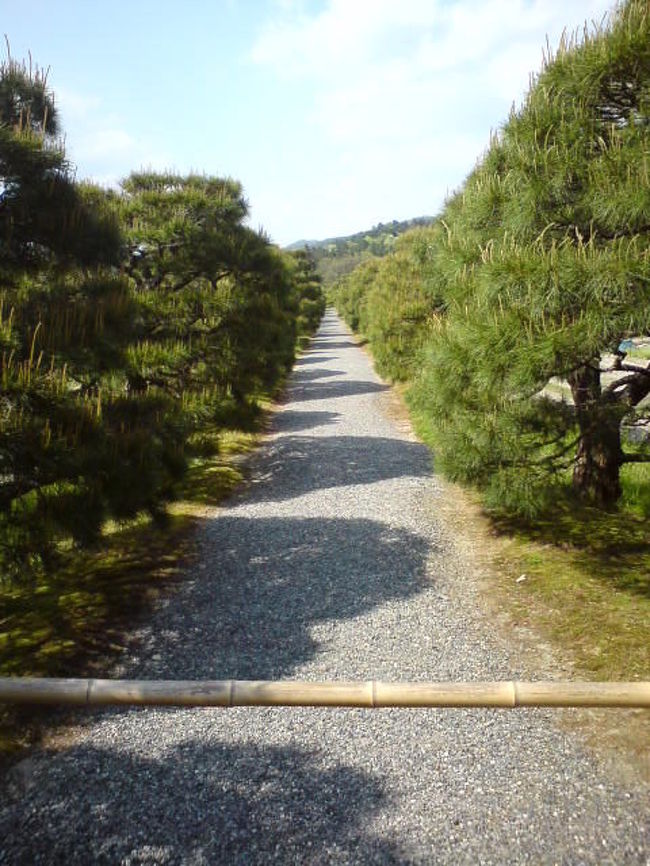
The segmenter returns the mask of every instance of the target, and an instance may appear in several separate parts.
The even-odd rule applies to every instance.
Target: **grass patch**
[[[650,346],[637,346],[627,351],[627,357],[631,360],[650,360]]]
[[[560,660],[571,664],[570,677],[598,681],[629,681],[650,679],[650,643],[647,632],[650,621],[650,548],[647,519],[624,509],[607,514],[593,510],[559,506],[533,526],[516,525],[508,521],[491,519],[492,530],[499,532],[499,545],[491,567],[490,603],[505,612],[511,628],[523,627],[552,646]],[[562,716],[564,725],[576,731],[602,755],[609,758],[611,772],[628,775],[634,785],[638,777],[650,782],[650,716],[644,710],[606,711],[566,711]],[[536,665],[537,653],[534,645],[529,647],[530,665]]]
[[[650,550],[647,521],[628,512],[603,513],[596,510],[563,503],[532,525],[502,517],[491,516],[492,528],[506,540],[499,558],[499,570],[505,578],[512,609],[517,621],[539,630],[557,646],[569,654],[580,673],[594,679],[628,680],[647,678],[650,670],[650,642],[647,635],[650,618]],[[514,583],[524,573],[525,581]]]
[[[191,460],[189,468],[177,492],[178,500],[171,508],[172,513],[190,513],[198,506],[213,506],[218,504],[241,484],[245,478],[243,465],[245,456],[255,448],[259,440],[259,432],[235,430],[226,430],[219,434],[211,447],[204,441],[193,444],[194,455]]]
[[[647,636],[650,608],[648,593],[649,551],[636,546],[643,529],[640,521],[635,525],[630,546],[617,550],[616,536],[621,537],[621,526],[603,529],[602,514],[593,524],[584,513],[585,525],[573,533],[573,544],[560,539],[550,514],[534,532],[530,527],[499,522],[482,509],[479,494],[442,481],[444,496],[435,508],[448,539],[467,563],[482,614],[506,639],[516,663],[529,677],[603,681],[648,679],[650,668],[650,648]],[[599,759],[605,760],[608,772],[627,783],[650,782],[650,715],[644,710],[603,710],[558,710],[558,722],[593,746]],[[571,524],[573,518],[561,508],[556,515],[558,521]],[[613,523],[626,520],[620,513]]]
[[[190,523],[189,518],[173,517],[163,531],[150,522],[122,531],[112,528],[97,553],[71,556],[56,573],[45,578],[36,585],[14,586],[2,590],[0,594],[0,673],[4,676],[16,675],[53,676],[65,674],[76,659],[82,656],[87,659],[94,649],[102,647],[105,635],[111,637],[117,634],[108,623],[117,623],[137,610],[138,604],[175,575],[187,546]]]
[[[650,464],[635,464],[631,463],[624,465],[621,469],[621,481],[623,492],[620,503],[621,509],[641,518],[650,518]]]
[[[151,609],[151,603],[185,573],[194,553],[194,531],[207,506],[216,506],[245,479],[244,458],[258,444],[265,414],[247,415],[245,430],[229,429],[202,434],[193,441],[190,467],[162,527],[144,515],[127,524],[107,523],[96,551],[83,554],[61,546],[61,567],[35,584],[9,585],[0,583],[0,676],[80,676],[105,674],[108,665],[124,652],[128,629]],[[45,720],[52,720],[51,712],[43,708],[0,708],[0,766],[39,738]]]
[[[63,554],[61,568],[36,584],[0,586],[0,676],[77,676],[99,671],[105,660],[118,657],[124,649],[123,633],[129,623],[145,610],[162,590],[177,578],[190,555],[193,521],[189,516],[174,516],[163,529],[149,521],[142,520],[126,527],[108,526],[100,548],[95,553]],[[47,710],[0,708],[0,759],[13,755],[37,738]]]
[[[623,494],[616,509],[604,510],[584,504],[573,495],[568,475],[564,496],[560,490],[549,509],[531,519],[491,511],[487,513],[492,531],[504,540],[498,570],[507,576],[508,594],[517,620],[538,630],[554,644],[569,654],[579,673],[591,678],[605,680],[646,679],[650,674],[650,642],[647,635],[650,618],[650,536],[648,525],[650,510],[650,464],[631,464],[623,467],[621,475]],[[523,574],[527,577],[516,585],[516,593],[512,594],[512,582]]]

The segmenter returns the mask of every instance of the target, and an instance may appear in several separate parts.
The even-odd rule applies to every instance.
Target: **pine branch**
[[[575,450],[580,440],[580,435],[578,435],[570,441],[562,448],[534,463],[533,465],[542,465],[553,466],[563,457],[568,453]],[[559,437],[548,444],[554,444],[564,438],[564,432],[561,437]]]
[[[621,363],[620,369],[627,371],[644,374],[645,375],[650,376],[650,367],[625,361]]]
[[[631,374],[626,376],[620,377],[610,383],[602,389],[602,395],[606,397],[612,396],[617,397],[615,393],[618,389],[633,383],[640,381],[638,376],[634,374]]]
[[[191,272],[172,286],[171,287],[171,291],[176,292],[180,291],[196,279],[201,276],[201,272]]]
[[[650,370],[636,365],[628,365],[635,371],[612,382],[601,390],[602,395],[605,401],[622,403],[626,403],[631,407],[635,406],[650,393]]]

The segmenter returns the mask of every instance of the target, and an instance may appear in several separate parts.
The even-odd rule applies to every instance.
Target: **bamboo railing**
[[[0,703],[99,706],[111,705],[213,707],[260,706],[313,706],[370,708],[405,707],[609,707],[650,708],[650,682],[433,682],[387,682],[375,681],[353,682],[255,681],[228,680],[214,681],[141,681],[93,679],[0,678]]]

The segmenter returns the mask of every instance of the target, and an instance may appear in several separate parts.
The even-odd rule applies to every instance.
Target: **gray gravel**
[[[648,788],[624,789],[605,775],[576,738],[559,730],[550,711],[247,709],[226,710],[111,710],[83,718],[66,738],[38,752],[11,772],[0,811],[0,863],[123,864],[415,863],[486,864],[646,864],[650,862],[650,800]],[[210,511],[200,540],[203,555],[194,573],[138,634],[133,655],[117,673],[130,676],[177,678],[281,678],[492,679],[517,677],[523,673],[478,614],[457,599],[471,597],[470,580],[436,528],[436,506],[441,494],[426,449],[386,413],[387,391],[341,322],[330,312],[309,351],[297,364],[285,404],[275,417],[272,433],[252,462],[252,482],[224,507]]]

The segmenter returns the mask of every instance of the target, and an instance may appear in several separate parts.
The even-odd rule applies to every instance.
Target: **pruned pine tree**
[[[353,329],[359,330],[369,339],[379,373],[394,381],[408,381],[414,377],[419,366],[420,352],[430,333],[431,325],[442,303],[437,287],[437,272],[429,265],[429,251],[440,227],[414,229],[396,238],[394,254],[378,259],[371,259],[340,279],[333,291],[337,306]]]
[[[37,67],[33,69],[10,58],[0,63],[0,271],[4,280],[12,281],[12,275],[39,271],[48,266],[74,264],[91,265],[114,262],[119,249],[120,236],[117,224],[89,202],[75,182],[59,138],[60,126],[53,94],[48,90],[46,74]]]
[[[115,219],[93,201],[89,191],[75,185],[56,135],[59,130],[54,101],[42,74],[10,59],[0,66],[0,350],[1,357],[0,476],[0,573],[7,579],[31,577],[52,561],[61,532],[81,541],[95,535],[106,511],[99,484],[113,449],[102,425],[102,397],[96,384],[100,333],[107,317],[106,300],[120,291],[110,279],[98,279],[98,263],[118,263],[121,235]]]
[[[43,74],[10,60],[0,67],[0,579],[32,580],[58,565],[63,543],[87,546],[97,542],[107,519],[126,520],[144,511],[160,519],[202,437],[201,454],[216,447],[221,427],[255,413],[257,397],[274,389],[294,359],[300,305],[310,293],[300,283],[294,261],[244,224],[247,207],[240,184],[229,179],[140,172],[125,180],[122,192],[109,192],[75,181],[61,145],[54,101]]]
[[[650,460],[648,449],[627,450],[621,439],[621,422],[633,420],[650,389],[649,365],[629,360],[620,345],[625,338],[650,333],[650,11],[646,0],[629,0],[616,10],[606,27],[585,32],[582,37],[563,41],[554,57],[549,56],[521,108],[513,112],[460,192],[449,201],[440,220],[445,230],[430,253],[431,267],[439,272],[446,308],[429,349],[413,399],[431,414],[438,429],[439,456],[452,477],[487,486],[498,503],[533,512],[570,469],[575,490],[583,499],[607,507],[621,496],[619,472],[625,462]],[[548,393],[557,381],[568,383],[571,399],[558,399]]]
[[[294,321],[288,310],[290,291],[289,275],[282,258],[264,236],[243,224],[248,211],[240,184],[231,180],[195,175],[134,174],[123,183],[122,218],[127,230],[131,258],[125,268],[135,285],[136,296],[144,311],[143,337],[130,353],[129,390],[143,391],[153,387],[193,403],[195,394],[210,395],[216,412],[228,397],[242,404],[273,382],[292,363],[295,344]]]
[[[341,277],[334,285],[332,291],[337,308],[347,323],[353,331],[366,335],[368,320],[368,303],[371,290],[376,284],[380,267],[379,259],[371,258],[356,267],[352,272]]]
[[[306,337],[312,334],[318,326],[325,310],[325,298],[322,286],[322,279],[318,272],[314,255],[308,250],[299,250],[289,253],[289,259],[292,269],[292,279],[296,295],[296,326],[299,337]]]

